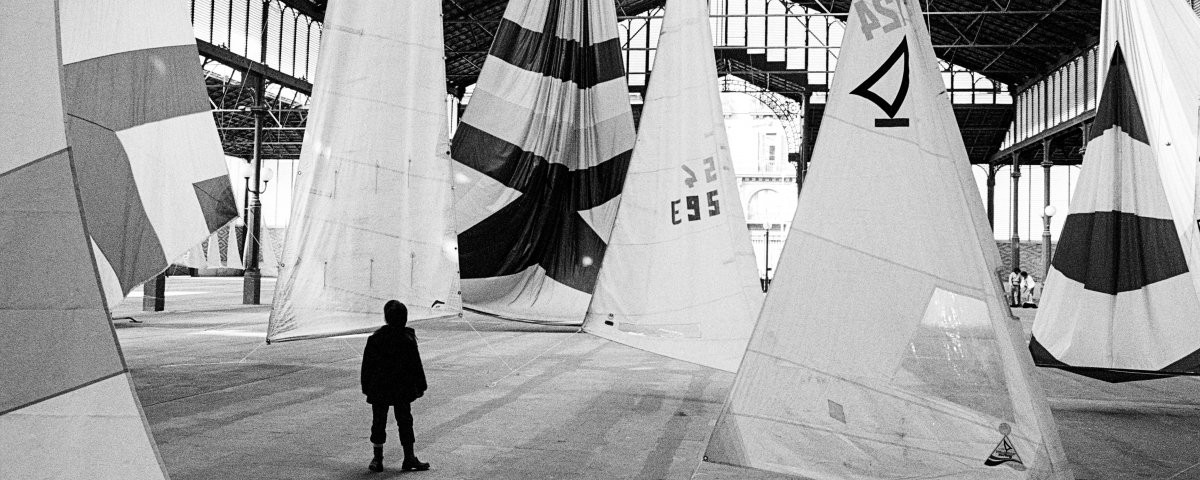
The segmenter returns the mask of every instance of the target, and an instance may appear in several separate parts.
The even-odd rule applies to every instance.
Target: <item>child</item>
[[[407,307],[397,300],[390,300],[383,306],[386,324],[368,338],[364,352],[361,374],[362,391],[372,406],[373,416],[370,439],[373,444],[374,456],[368,467],[373,472],[382,471],[383,445],[386,440],[386,427],[389,407],[394,408],[401,443],[404,450],[403,471],[416,470],[421,471],[430,469],[430,465],[419,461],[414,452],[415,437],[410,406],[412,401],[422,396],[427,387],[414,330],[405,326],[407,319]]]

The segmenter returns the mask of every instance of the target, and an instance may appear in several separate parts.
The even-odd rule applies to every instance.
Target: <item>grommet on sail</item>
[[[456,205],[463,298],[469,308],[511,319],[544,323],[578,325],[583,322],[604,257],[635,137],[617,30],[614,2],[579,0],[511,0],[508,4],[453,143],[452,155],[456,163]]]
[[[1200,102],[1200,25],[1192,11],[1180,2],[1104,1],[1100,51],[1103,83],[1094,121],[1089,130],[1083,163],[1034,324],[1030,348],[1037,365],[1058,368],[1112,382],[1149,379],[1182,374],[1200,375],[1200,231],[1197,227],[1197,114]]]
[[[1019,322],[1012,320],[996,274],[1000,260],[921,13],[919,0],[885,2],[862,0],[852,3],[844,40],[809,172],[775,278],[725,406],[706,449],[708,461],[819,479],[1072,479],[1051,413],[1036,379]]]

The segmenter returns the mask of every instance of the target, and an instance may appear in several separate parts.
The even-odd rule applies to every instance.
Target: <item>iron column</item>
[[[1014,152],[1012,155],[1012,169],[1011,173],[1012,183],[1012,197],[1010,201],[1012,208],[1012,226],[1010,252],[1012,269],[1020,269],[1020,256],[1019,217],[1019,181],[1021,174],[1018,153]]]
[[[1053,213],[1050,207],[1051,181],[1051,168],[1053,164],[1050,151],[1051,145],[1051,140],[1047,138],[1043,142],[1043,158],[1041,164],[1044,170],[1044,198],[1043,223],[1042,268],[1043,272],[1042,281],[1048,278],[1048,274],[1052,257],[1051,247],[1051,235],[1050,224]]]

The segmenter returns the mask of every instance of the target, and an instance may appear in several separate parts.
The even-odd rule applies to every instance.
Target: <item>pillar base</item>
[[[164,272],[159,274],[143,284],[143,301],[142,310],[148,312],[160,312],[165,310],[165,292],[166,276]]]
[[[259,305],[261,298],[261,273],[257,270],[245,270],[243,278],[243,304],[248,305]]]

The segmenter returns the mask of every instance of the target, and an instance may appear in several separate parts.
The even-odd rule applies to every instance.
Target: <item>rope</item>
[[[499,359],[509,370],[510,375],[514,370],[492,345],[473,325],[465,316],[461,317],[470,327],[492,352],[495,358]]]
[[[496,385],[501,381],[517,373],[518,371],[557,347],[569,340],[584,329],[580,328],[562,340],[551,346],[515,369],[513,369],[507,374],[487,385],[488,389]]]

